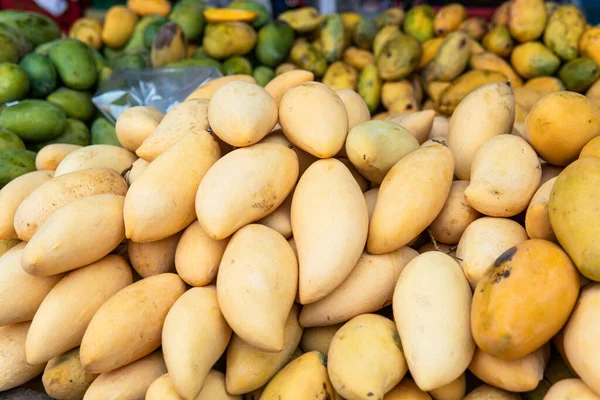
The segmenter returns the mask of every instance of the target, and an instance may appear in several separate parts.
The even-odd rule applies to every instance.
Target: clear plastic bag
[[[114,124],[119,116],[127,109],[134,106],[146,105],[157,109],[164,113],[183,101],[197,88],[207,82],[222,76],[217,69],[195,66],[188,67],[132,69],[114,70],[111,75],[98,89],[92,100],[95,105],[104,115],[110,121]]]

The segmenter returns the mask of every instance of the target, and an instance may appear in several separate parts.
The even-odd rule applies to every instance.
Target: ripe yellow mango
[[[518,400],[522,398],[518,394],[510,393],[500,389],[485,384],[478,387],[467,395],[463,400]],[[508,4],[509,2],[503,3]]]
[[[599,400],[600,397],[594,392],[580,379],[563,379],[553,384],[549,391],[546,393],[545,400],[566,400],[570,398],[584,400]]]
[[[23,200],[34,190],[44,183],[53,178],[53,171],[34,171],[15,178],[0,190],[0,208],[2,211],[0,214],[0,239],[4,239],[17,238],[17,233],[14,227],[14,219],[18,208]]]
[[[299,306],[294,305],[287,318],[284,329],[284,345],[282,350],[277,352],[266,352],[251,346],[245,342],[237,335],[233,336],[227,351],[225,380],[227,392],[235,395],[248,393],[260,388],[269,382],[272,377],[288,363],[299,344],[304,330],[298,323]]]
[[[33,319],[28,335],[26,345],[27,360],[31,365],[46,362],[80,345],[86,329],[94,314],[112,295],[132,283],[132,274],[128,264],[123,258],[117,255],[109,255],[101,260],[67,274],[46,296]],[[94,292],[94,296],[89,295]]]
[[[2,348],[2,357],[0,363],[0,392],[8,390],[19,386],[29,381],[38,375],[44,370],[45,364],[39,364],[31,365],[26,362],[25,351],[25,344],[26,338],[30,324],[30,322],[20,322],[22,323],[0,326],[0,348]]]
[[[124,240],[125,230],[123,222],[123,206],[125,197],[112,194],[99,194],[75,199],[52,214],[38,230],[24,248],[21,261],[23,269],[30,274],[38,276],[49,276],[79,268],[99,260],[107,255],[112,251]]]
[[[194,204],[199,184],[207,172],[220,156],[220,150],[217,143],[211,135],[206,134],[188,134],[163,153],[145,169],[143,173],[132,185],[125,197],[124,214],[126,237],[136,242],[145,242],[165,239],[184,229],[195,219]]]
[[[395,387],[384,396],[382,400],[432,400],[432,397],[428,393],[421,390],[416,384],[413,379],[406,377]]]
[[[533,238],[508,249],[497,258],[476,286],[471,311],[471,330],[478,347],[490,355],[507,360],[513,360],[523,357],[537,349],[550,340],[565,324],[575,304],[579,291],[579,276],[577,270],[565,252],[557,244]],[[535,292],[525,291],[526,287],[536,287]]]
[[[328,354],[329,349],[331,342],[337,331],[344,324],[337,324],[323,327],[313,327],[304,329],[304,333],[303,333],[300,346],[304,352],[317,351],[323,354]]]
[[[236,334],[247,343],[264,351],[281,351],[284,346],[285,323],[296,296],[298,281],[298,265],[294,251],[282,235],[272,229],[262,225],[250,224],[241,229],[233,235],[224,253],[217,278],[217,291],[220,308],[225,318]]]
[[[178,394],[174,386],[173,382],[168,373],[166,373],[155,380],[150,386],[147,391],[145,396],[145,400],[183,400]]]
[[[319,158],[329,158],[338,153],[343,146],[348,132],[348,115],[344,103],[334,90],[321,83],[315,82],[307,82],[288,90],[281,100],[279,108],[279,120],[286,137],[295,145]]]
[[[122,5],[116,5],[111,7],[110,7],[104,19],[104,23],[101,36],[103,42],[106,46],[114,49],[118,49],[124,46],[129,41],[133,34],[135,26],[138,21],[138,16],[133,11]]]
[[[374,212],[370,222],[367,248],[370,254],[382,254],[396,250],[407,244],[426,228],[437,216],[442,209],[450,191],[454,169],[454,159],[450,150],[446,146],[435,143],[433,145],[419,148],[398,161],[387,174],[380,187]]]
[[[543,0],[510,0],[509,11],[508,25],[512,36],[517,40],[521,42],[527,42],[532,41],[540,37],[544,31],[547,19],[546,12]]]
[[[71,172],[93,168],[107,168],[112,169],[120,174],[127,168],[131,166],[138,158],[134,153],[120,147],[111,145],[98,144],[83,147],[68,154],[60,163],[55,171],[55,176],[60,176]]]
[[[144,398],[149,387],[156,379],[167,372],[161,351],[156,351],[140,359],[122,367],[100,374],[89,387],[83,398],[85,400],[104,400],[108,398],[130,400]]]
[[[600,136],[597,136],[589,141],[583,148],[580,153],[579,158],[590,157],[600,157]]]
[[[57,209],[78,198],[99,194],[110,193],[123,196],[127,193],[128,185],[124,178],[114,170],[101,168],[78,171],[55,178],[41,185],[30,193],[21,203],[15,215],[14,225],[19,238],[24,241],[29,241],[40,227]]]
[[[242,227],[266,216],[280,206],[291,191],[297,179],[299,171],[298,157],[294,151],[279,144],[269,143],[261,143],[245,148],[237,149],[219,159],[208,171],[198,187],[195,199],[195,207],[198,220],[203,230],[211,237],[217,240],[226,238]]]
[[[82,364],[87,371],[95,373],[103,373],[114,370],[137,360],[151,353],[160,346],[163,323],[170,308],[186,289],[184,282],[176,275],[167,273],[149,277],[136,282],[119,291],[103,304],[94,315],[86,330],[81,343],[80,356]],[[159,362],[163,363],[161,353]],[[140,341],[140,336],[146,340]]]
[[[419,253],[409,247],[403,247],[393,252],[379,255],[373,255],[363,252],[356,265],[349,275],[332,293],[317,301],[304,306],[300,315],[300,323],[303,327],[326,326],[347,321],[356,316],[367,313],[375,312],[391,303],[396,281],[403,269]]]
[[[596,243],[597,231],[598,210],[595,206],[596,193],[599,189],[600,175],[600,158],[590,157],[578,160],[569,165],[557,178],[552,189],[548,205],[551,225],[559,242],[582,274],[588,278],[596,281],[600,280],[600,261],[597,256],[600,250]]]
[[[525,225],[528,236],[532,239],[542,239],[554,242],[557,242],[550,220],[549,213],[549,208],[548,204],[550,196],[556,177],[549,180],[540,186],[534,195],[526,211]]]
[[[82,399],[85,393],[91,384],[99,375],[87,372],[82,367],[79,356],[79,348],[75,348],[50,360],[46,366],[42,378],[42,383],[47,394],[53,398],[65,400],[73,400]]]
[[[464,372],[471,361],[475,348],[469,324],[471,300],[472,296],[468,282],[456,261],[448,255],[435,251],[421,254],[408,263],[400,275],[393,296],[393,307],[394,317],[411,374],[420,389],[426,391],[437,389],[452,382]],[[436,357],[428,356],[436,353]]]
[[[434,400],[460,400],[465,398],[466,392],[466,375],[464,372],[460,377],[449,383],[437,389],[430,390],[430,393]]]
[[[162,273],[175,272],[175,255],[177,246],[181,236],[181,232],[165,239],[151,242],[137,243],[130,240],[127,241],[127,248],[129,261],[138,274],[143,278]]]
[[[366,241],[368,228],[368,212],[362,192],[349,170],[337,159],[318,160],[311,165],[300,179],[297,186],[292,200],[291,217],[294,237],[298,252],[299,270],[299,299],[302,304],[307,304],[318,300],[330,293],[344,281],[354,267],[362,252]]]
[[[36,156],[36,170],[49,170],[54,171],[65,157],[72,152],[83,147],[83,146],[71,144],[57,143],[55,144],[50,144],[45,146],[40,150],[38,152]]]
[[[327,369],[335,390],[345,398],[366,399],[370,397],[379,399],[399,383],[408,370],[407,364],[398,334],[392,321],[380,315],[372,314],[364,314],[353,318],[341,327],[334,336],[329,349],[327,363]]]
[[[435,110],[425,110],[423,111],[419,111],[412,113],[403,113],[390,116],[387,119],[400,125],[409,131],[417,140],[419,144],[423,144],[429,137],[432,130],[435,116]]]
[[[162,331],[162,350],[169,375],[178,394],[185,399],[195,399],[199,394],[207,375],[211,368],[221,356],[229,343],[232,333],[219,308],[217,297],[217,289],[213,286],[189,289],[173,304],[166,317]]]
[[[147,106],[135,106],[127,109],[118,117],[115,126],[116,134],[119,141],[124,148],[134,152],[138,149],[145,139],[151,135],[160,123],[165,115],[157,109]]]
[[[452,115],[447,143],[455,158],[455,175],[461,180],[470,180],[472,162],[478,150],[489,138],[502,134],[510,134],[514,123],[515,107],[515,99],[511,89],[506,83],[490,83],[473,91],[462,100]]]
[[[362,97],[356,92],[350,89],[338,89],[336,92],[344,104],[346,108],[349,120],[348,127],[349,130],[362,123],[370,120],[370,112],[367,105]]]
[[[215,92],[221,87],[231,82],[236,81],[242,81],[252,83],[256,83],[256,80],[252,76],[248,75],[240,74],[235,74],[237,75],[224,76],[210,81],[202,85],[189,95],[186,99],[186,101],[194,99],[205,99],[210,100]]]
[[[299,70],[291,70],[279,75],[274,78],[265,86],[265,90],[273,97],[278,107],[279,107],[281,100],[286,93],[292,88],[307,82],[310,82],[314,80],[314,75],[312,72],[298,69]]]

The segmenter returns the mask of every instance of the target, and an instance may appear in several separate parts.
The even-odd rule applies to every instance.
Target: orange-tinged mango
[[[208,9],[203,12],[205,18],[208,23],[237,22],[250,22],[254,21],[257,17],[259,13],[256,11],[251,11],[238,9],[222,8],[216,8],[212,9]]]
[[[507,250],[497,258],[492,267],[478,283],[474,293],[471,314],[471,325],[473,336],[479,348],[490,355],[505,360],[514,360],[529,354],[550,340],[565,324],[575,304],[579,291],[579,276],[575,267],[567,255],[556,244],[538,239],[532,239],[521,243]]]

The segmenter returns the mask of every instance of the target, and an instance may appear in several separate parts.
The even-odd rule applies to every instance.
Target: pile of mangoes
[[[331,89],[306,70],[291,70],[276,77],[263,88],[251,75],[231,75],[208,82],[165,114],[144,105],[127,109],[116,121],[116,135],[121,146],[48,144],[36,155],[37,170],[18,177],[0,190],[0,391],[12,389],[40,375],[46,392],[56,400],[305,400],[519,400],[600,400],[600,346],[596,343],[600,325],[600,108],[588,97],[572,91],[549,93],[534,104],[520,130],[514,125],[518,107],[513,90],[506,82],[491,82],[473,90],[458,103],[450,120],[430,110],[399,114],[384,120],[372,120],[366,101],[353,89]]]
[[[92,102],[92,96],[99,82],[110,73],[101,54],[78,39],[61,39],[61,32],[54,22],[39,14],[8,10],[0,11],[0,188],[17,176],[35,170],[35,157],[38,150],[50,143],[67,143],[71,145],[82,146],[93,144],[118,144],[113,125],[100,114]]]

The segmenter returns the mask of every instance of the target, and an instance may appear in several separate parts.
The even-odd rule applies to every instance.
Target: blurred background
[[[478,17],[489,18],[493,13],[494,9],[504,2],[504,0],[460,0],[456,1],[434,0],[295,0],[257,0],[266,6],[274,17],[287,10],[305,6],[314,6],[323,14],[337,12],[354,11],[367,16],[377,14],[386,9],[393,6],[400,6],[406,9],[419,4],[429,4],[436,8],[452,2],[463,4],[468,10],[469,17]],[[126,4],[126,0],[0,0],[0,9],[13,9],[35,11],[51,17],[66,31],[77,18],[101,14],[113,5]],[[600,23],[600,0],[561,0],[555,1],[563,4],[573,3],[585,12],[589,23],[595,25]],[[206,2],[218,7],[223,7],[229,4],[229,0],[206,0]],[[170,0],[174,4],[178,0]]]

